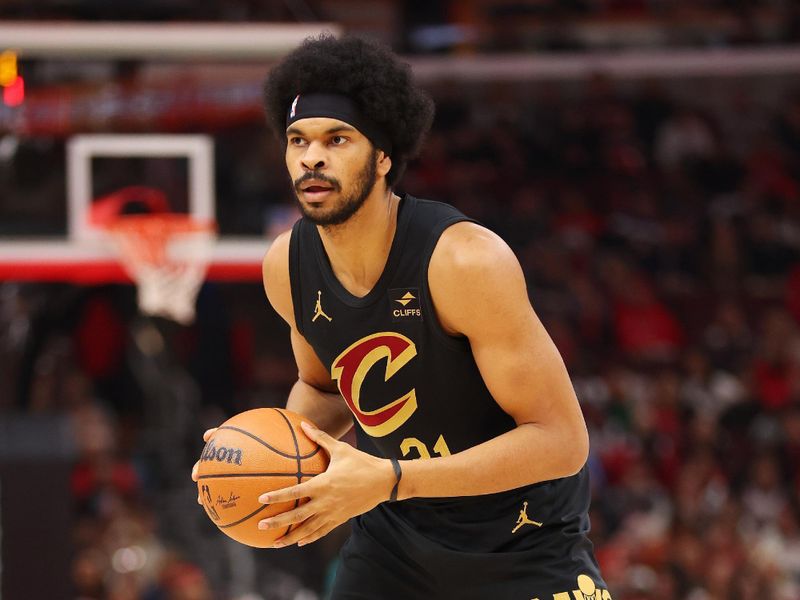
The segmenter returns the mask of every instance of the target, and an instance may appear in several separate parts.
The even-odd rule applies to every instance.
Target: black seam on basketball
[[[306,455],[301,455],[298,457],[302,460],[310,458],[314,456],[320,451],[321,447],[322,446],[317,446],[312,452]]]
[[[296,476],[298,480],[297,482],[299,485],[302,481],[301,477],[302,473],[302,459],[300,455],[299,449],[299,445],[296,433],[292,425],[292,424],[283,412],[278,409],[272,409],[276,410],[280,416],[284,419],[291,433],[295,448],[296,451],[295,458],[297,462],[297,469]]]
[[[281,410],[273,409],[277,411],[286,423],[292,436],[296,452],[297,468],[297,472],[296,474],[299,485],[302,481],[302,459],[300,455],[299,446],[296,434],[291,422]],[[289,534],[291,532],[293,524],[290,524],[284,536]],[[299,499],[295,499],[293,510],[299,506]]]
[[[289,454],[272,447],[258,436],[237,427],[230,425],[221,425],[216,429],[229,429],[232,431],[237,431],[256,441],[263,446],[271,450],[276,454],[285,458],[297,458],[300,451],[297,445],[297,440],[295,439],[294,447],[297,451],[297,454]],[[302,459],[310,458],[320,451],[318,445],[311,454],[307,454],[298,458]],[[292,435],[294,438],[294,429],[292,429]],[[286,419],[282,412],[281,416]]]
[[[198,480],[203,479],[226,478],[249,477],[275,477],[279,476],[290,477],[297,477],[298,473],[294,472],[290,473],[229,473],[215,474],[201,475],[197,477]],[[317,473],[305,473],[301,472],[299,475],[302,477],[313,477],[317,475]]]
[[[231,527],[239,524],[249,519],[265,509],[269,506],[269,504],[266,504],[239,520],[229,524],[223,525],[216,525],[221,529]]]

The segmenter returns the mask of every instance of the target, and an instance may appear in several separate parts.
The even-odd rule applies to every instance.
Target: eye
[[[334,145],[341,145],[347,142],[348,140],[349,139],[343,136],[337,135],[338,136],[333,136],[331,139],[331,143]]]
[[[300,146],[304,144],[305,140],[303,138],[296,136],[292,136],[294,137],[289,138],[289,144],[293,146]]]

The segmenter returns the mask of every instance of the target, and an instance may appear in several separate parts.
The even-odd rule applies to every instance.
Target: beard
[[[352,190],[341,198],[340,202],[327,213],[322,213],[316,210],[306,208],[300,199],[300,185],[307,180],[314,179],[327,182],[338,192],[342,192],[341,184],[336,179],[314,172],[308,172],[294,182],[294,189],[299,208],[304,217],[316,225],[323,226],[336,226],[344,223],[357,213],[372,191],[377,180],[377,167],[376,162],[377,152],[371,152],[364,166],[358,173]]]

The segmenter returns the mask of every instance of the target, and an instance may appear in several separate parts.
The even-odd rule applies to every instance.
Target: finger
[[[296,543],[300,540],[313,535],[317,530],[324,526],[325,522],[317,515],[308,518],[308,520],[297,526],[292,528],[288,533],[274,542],[272,547],[279,548],[289,546]]]
[[[206,430],[203,435],[203,438],[204,442],[208,442],[211,436],[215,433],[218,428],[213,428]]]
[[[340,442],[325,432],[304,421],[301,423],[301,427],[309,438],[321,446],[331,455],[331,452]]]
[[[198,478],[199,461],[197,461],[193,466],[191,473],[191,477],[193,481],[197,482]]]
[[[314,542],[329,534],[332,530],[336,528],[336,524],[329,523],[321,527],[311,534],[297,541],[297,546],[303,546]]]
[[[287,511],[271,517],[259,521],[258,526],[259,530],[266,530],[283,528],[293,524],[300,523],[314,516],[313,507],[310,510],[308,507],[310,503],[307,503],[295,509]]]
[[[258,501],[263,504],[273,504],[282,502],[286,502],[303,498],[309,498],[313,497],[313,479],[306,482],[292,486],[268,492],[259,496]]]

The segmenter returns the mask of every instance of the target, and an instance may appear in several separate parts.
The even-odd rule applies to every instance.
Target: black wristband
[[[400,481],[402,477],[402,470],[399,461],[393,457],[389,459],[391,463],[396,477],[396,481],[390,495],[389,501],[393,502],[397,501],[398,488]]]

